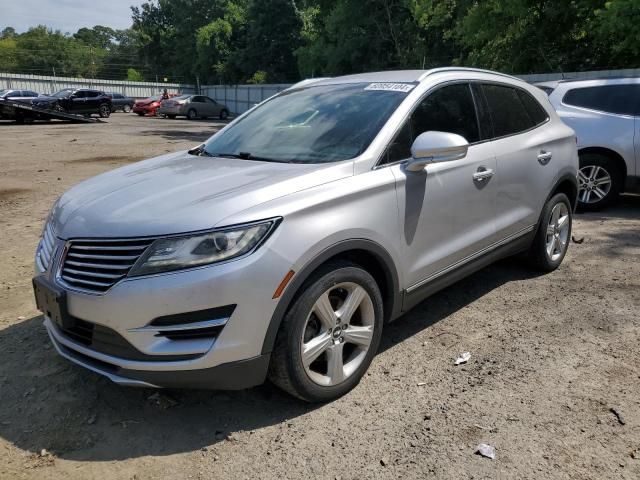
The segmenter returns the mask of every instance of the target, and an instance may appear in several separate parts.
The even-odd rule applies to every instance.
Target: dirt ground
[[[329,405],[307,405],[286,396],[270,385],[240,392],[156,391],[119,387],[58,357],[48,340],[31,295],[32,258],[45,217],[54,199],[72,184],[103,171],[147,157],[189,147],[208,137],[220,123],[145,118],[117,113],[106,124],[72,125],[57,123],[28,126],[0,124],[0,390],[0,479],[174,479],[425,478],[640,479],[640,197],[626,196],[619,205],[601,214],[577,215],[573,235],[583,243],[572,243],[562,267],[552,274],[537,276],[513,261],[500,262],[439,293],[384,330],[382,346],[367,375],[354,391]],[[496,448],[495,461],[473,454],[479,442]],[[453,366],[458,353],[471,352],[469,364]]]

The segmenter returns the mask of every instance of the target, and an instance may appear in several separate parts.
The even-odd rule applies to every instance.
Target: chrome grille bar
[[[97,293],[105,292],[119,281],[127,276],[131,268],[154,240],[131,240],[97,239],[95,240],[74,240],[69,243],[60,273],[61,280],[73,287],[86,291]]]

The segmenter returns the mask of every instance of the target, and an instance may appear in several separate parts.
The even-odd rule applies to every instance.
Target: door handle
[[[495,175],[495,171],[492,169],[487,169],[483,167],[480,167],[473,175],[473,179],[474,181],[483,182],[489,179]]]
[[[543,165],[545,165],[549,163],[552,158],[552,153],[541,150],[539,155],[537,157],[538,161]]]

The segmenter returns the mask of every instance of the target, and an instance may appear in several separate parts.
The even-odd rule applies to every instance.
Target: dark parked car
[[[112,110],[112,102],[110,97],[101,91],[89,89],[77,89],[67,88],[59,91],[49,96],[40,96],[32,100],[32,105],[39,108],[53,109],[74,114],[98,114],[104,118],[109,117]]]
[[[0,99],[30,103],[32,99],[38,97],[39,95],[38,93],[30,90],[4,89],[0,91]]]
[[[135,102],[136,101],[132,98],[119,93],[113,92],[107,92],[107,95],[111,97],[112,107],[112,112],[119,110],[121,110],[126,113],[130,112]]]

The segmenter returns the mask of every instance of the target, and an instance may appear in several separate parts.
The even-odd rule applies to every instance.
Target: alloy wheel
[[[301,340],[301,356],[304,369],[310,380],[321,386],[333,386],[341,383],[353,375],[365,359],[373,338],[375,322],[375,312],[372,299],[364,288],[354,282],[344,282],[333,286],[324,292],[316,301],[307,317]]]
[[[579,187],[579,201],[586,204],[591,204],[599,202],[609,194],[612,184],[612,179],[610,174],[607,170],[600,166],[594,165],[588,165],[579,169],[578,173]]]
[[[557,203],[553,208],[550,217],[546,232],[546,254],[550,261],[555,262],[563,255],[567,247],[568,241],[570,222],[570,215],[568,207],[565,203]]]

